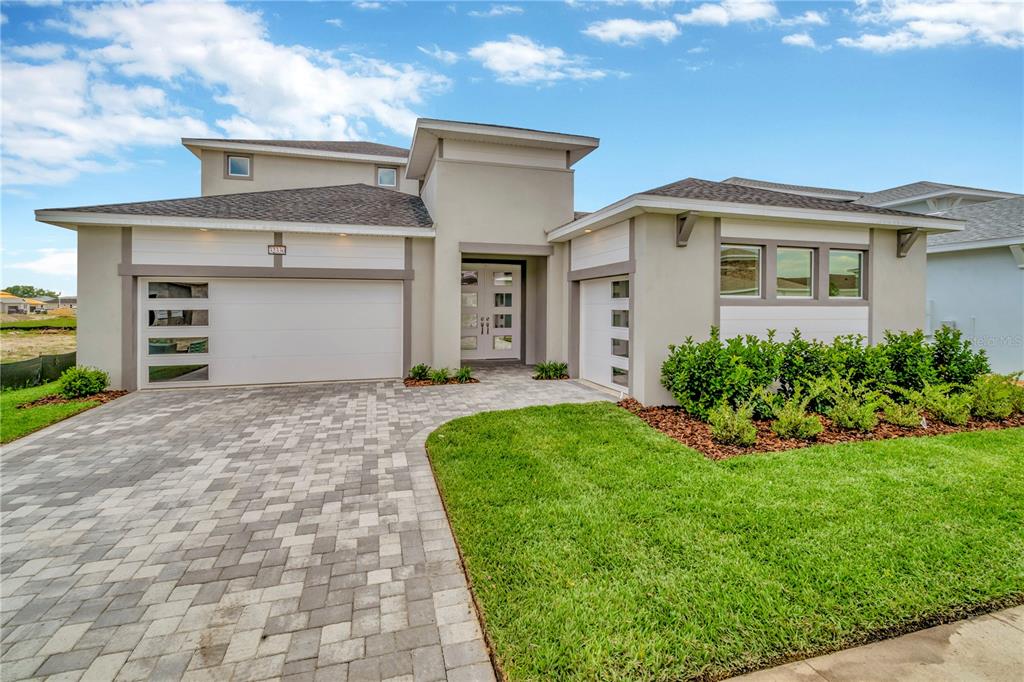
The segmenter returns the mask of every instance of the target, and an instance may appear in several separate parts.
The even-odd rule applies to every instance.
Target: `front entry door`
[[[486,359],[516,359],[520,358],[521,304],[521,266],[506,264],[483,264],[463,263],[461,275],[461,355],[463,360]]]

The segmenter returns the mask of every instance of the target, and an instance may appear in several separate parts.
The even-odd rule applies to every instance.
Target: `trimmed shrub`
[[[922,426],[922,403],[921,399],[904,402],[898,402],[889,396],[882,401],[882,419],[886,422],[904,428],[914,428]]]
[[[565,362],[540,362],[535,365],[534,370],[533,378],[537,380],[555,380],[568,378],[568,367]]]
[[[425,380],[429,378],[431,373],[431,368],[423,362],[412,367],[409,372],[409,378],[416,380]]]
[[[470,382],[473,379],[472,374],[472,368],[468,366],[462,366],[455,372],[455,378],[458,383],[463,384]]]
[[[878,420],[876,413],[880,405],[882,398],[880,394],[869,387],[869,382],[856,384],[834,372],[831,377],[819,379],[811,383],[811,395],[817,397],[826,405],[825,412],[839,428],[869,432],[877,426]]]
[[[773,430],[780,438],[794,438],[804,440],[809,440],[814,438],[822,432],[823,428],[820,418],[816,415],[808,414],[807,409],[811,396],[801,396],[801,390],[798,386],[794,395],[780,404],[773,406],[775,420],[772,425]]]
[[[445,368],[438,368],[430,371],[429,376],[430,381],[434,384],[446,384],[451,377],[451,373],[449,369]]]
[[[925,342],[923,331],[918,330],[913,332],[897,332],[885,331],[884,342],[880,347],[892,373],[891,379],[885,383],[912,390],[921,390],[925,385],[936,381],[936,373],[932,363],[932,352]]]
[[[1022,375],[1018,374],[1012,376],[1013,384],[1013,393],[1014,413],[1024,413],[1024,385],[1017,383]]]
[[[931,347],[932,361],[938,380],[948,383],[967,385],[991,370],[984,350],[972,351],[970,342],[962,338],[962,332],[957,329],[944,326],[935,331]]]
[[[60,391],[63,396],[70,399],[90,396],[101,392],[106,389],[109,384],[109,375],[105,372],[96,368],[80,366],[75,366],[64,371],[59,380]]]
[[[719,443],[743,446],[751,446],[756,443],[757,435],[757,430],[752,421],[753,407],[748,403],[735,408],[725,402],[723,402],[710,410],[708,418],[712,438]]]
[[[971,412],[974,416],[985,419],[1005,419],[1015,412],[1015,390],[1017,386],[1016,381],[1007,376],[997,375],[984,375],[975,378],[971,385],[970,392],[972,399]]]
[[[934,419],[947,424],[957,426],[963,426],[969,421],[973,399],[972,394],[967,392],[959,393],[953,392],[953,386],[946,384],[927,384],[922,392],[924,397],[925,407],[928,412]]]

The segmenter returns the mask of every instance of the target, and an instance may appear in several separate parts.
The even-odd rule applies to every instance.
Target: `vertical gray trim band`
[[[412,279],[404,279],[403,284],[403,352],[402,369],[403,377],[408,375],[411,365],[412,341]],[[406,271],[412,271],[413,253],[412,238],[404,238],[405,267]]]
[[[125,390],[132,391],[137,390],[137,325],[137,299],[138,279],[134,277],[121,277],[121,284],[121,323],[122,327],[121,356],[122,385]],[[126,226],[121,228],[121,265],[130,265],[132,261],[132,227]]]
[[[636,325],[635,300],[636,275],[635,226],[635,216],[629,219],[628,238],[628,261],[630,265],[630,273],[627,278],[629,290],[628,301],[629,310],[628,317],[629,322],[627,336],[628,342],[627,375],[627,391],[630,396],[634,395],[634,363],[633,359],[637,351],[634,341],[634,329]]]
[[[716,265],[714,269],[712,293],[713,299],[713,326],[720,329],[721,321],[720,287],[721,281],[720,263],[721,257],[722,231],[721,217],[714,217],[714,257]]]
[[[438,138],[437,145],[437,159],[444,159],[444,138]]]
[[[873,296],[871,296],[871,282],[870,261],[873,256],[874,251],[875,233],[875,229],[869,229],[869,237],[868,252],[862,263],[862,282],[863,292],[868,304],[868,344],[874,344],[874,311]],[[825,294],[828,294],[827,283],[827,274],[825,280],[826,284]],[[828,270],[826,265],[825,270]]]
[[[580,369],[580,281],[572,281],[569,283],[570,289],[569,340],[569,347],[568,370],[571,378],[579,378]]]
[[[276,253],[273,257],[273,268],[283,268],[283,256]],[[274,232],[274,245],[279,246],[284,245],[283,236],[283,232]]]

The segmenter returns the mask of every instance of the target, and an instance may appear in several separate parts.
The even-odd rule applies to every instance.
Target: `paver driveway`
[[[606,395],[573,382],[535,382],[521,368],[480,371],[481,384],[408,389],[395,381],[138,393],[78,416],[7,448],[2,457],[2,627],[0,673],[3,679],[187,679],[486,680],[493,676],[447,520],[422,446],[427,434],[446,420],[474,412],[538,404],[606,399]]]

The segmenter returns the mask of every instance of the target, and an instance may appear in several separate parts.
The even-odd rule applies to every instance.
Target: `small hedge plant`
[[[535,365],[534,370],[533,378],[537,380],[555,380],[568,378],[568,367],[565,362],[540,362]]]
[[[434,384],[447,384],[451,376],[450,370],[446,368],[438,368],[429,371],[429,380]]]
[[[970,392],[972,397],[971,412],[974,416],[984,419],[1005,419],[1015,412],[1016,393],[1019,389],[1015,377],[999,375],[985,375],[975,379],[971,386]]]
[[[799,386],[791,397],[787,400],[781,401],[777,399],[768,401],[771,405],[775,420],[772,425],[772,429],[780,438],[810,440],[819,435],[823,429],[821,421],[817,415],[809,414],[807,410],[811,397],[801,395],[801,389]]]
[[[735,408],[724,401],[709,411],[708,421],[712,438],[718,443],[748,447],[754,445],[757,439],[757,430],[752,420],[754,409],[749,402]]]
[[[811,384],[811,394],[820,398],[825,404],[825,412],[838,428],[867,432],[872,431],[878,424],[877,412],[882,402],[882,395],[869,387],[869,381],[857,384],[833,371],[832,377],[818,379]]]
[[[70,399],[90,396],[101,392],[106,389],[109,384],[109,375],[105,372],[96,368],[80,366],[74,366],[64,371],[59,380],[60,393],[66,398]]]
[[[922,393],[926,410],[935,419],[943,423],[956,426],[963,426],[969,421],[973,402],[973,395],[967,392],[961,393],[953,392],[954,386],[947,384],[929,384],[924,387]]]
[[[409,372],[409,378],[416,380],[425,380],[430,377],[431,369],[428,365],[421,363],[412,367]]]
[[[455,376],[456,381],[461,384],[469,383],[473,379],[472,374],[472,368],[468,366],[462,366],[456,371]]]

